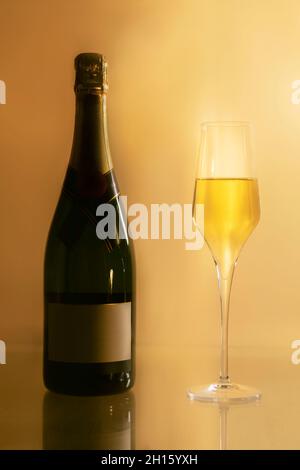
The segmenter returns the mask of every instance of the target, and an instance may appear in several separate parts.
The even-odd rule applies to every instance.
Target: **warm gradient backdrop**
[[[70,152],[74,119],[73,60],[77,52],[96,51],[106,54],[109,64],[109,130],[113,160],[122,191],[133,202],[186,202],[192,201],[196,153],[199,137],[199,125],[202,120],[251,120],[256,131],[256,152],[260,181],[262,218],[259,226],[241,254],[232,294],[231,345],[282,347],[289,358],[291,341],[300,335],[300,107],[291,103],[291,83],[300,77],[300,0],[0,0],[0,78],[7,84],[7,105],[0,105],[0,199],[1,221],[0,244],[0,337],[8,342],[41,342],[43,313],[42,290],[43,253],[49,224],[56,204]],[[213,263],[207,249],[197,253],[185,251],[182,241],[139,241],[135,243],[138,272],[138,344],[166,345],[217,344],[219,320],[216,278]]]

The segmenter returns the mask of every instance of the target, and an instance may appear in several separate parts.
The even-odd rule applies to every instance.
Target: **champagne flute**
[[[212,254],[216,266],[221,304],[221,359],[219,380],[214,383],[189,389],[188,394],[190,399],[205,401],[224,402],[250,401],[259,399],[261,395],[258,390],[231,382],[228,371],[228,326],[230,295],[235,266],[241,250],[243,246],[259,221],[260,215],[258,184],[255,174],[251,149],[250,127],[249,123],[241,122],[210,122],[202,124],[200,152],[197,168],[193,207],[194,222],[199,231],[203,231],[203,221],[198,218],[201,211],[196,210],[198,204],[204,204],[204,238]]]

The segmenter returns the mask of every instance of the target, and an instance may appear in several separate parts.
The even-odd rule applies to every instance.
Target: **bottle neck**
[[[107,129],[106,97],[106,93],[94,92],[80,91],[76,93],[76,110],[74,136],[70,162],[70,166],[76,170],[82,172],[100,171],[103,175],[112,169],[112,163],[111,159]]]

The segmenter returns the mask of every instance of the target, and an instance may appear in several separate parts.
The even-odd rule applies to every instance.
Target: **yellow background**
[[[255,144],[261,196],[261,222],[242,253],[234,281],[231,308],[230,345],[248,348],[283,348],[287,366],[290,362],[290,342],[300,336],[300,106],[291,104],[292,82],[300,77],[300,0],[109,0],[0,0],[0,78],[7,84],[7,105],[0,105],[0,209],[1,217],[0,246],[0,338],[12,343],[40,343],[42,339],[43,305],[42,296],[43,253],[48,229],[59,194],[70,152],[74,120],[73,59],[78,52],[97,51],[105,54],[109,62],[109,131],[113,161],[123,194],[127,194],[130,202],[155,203],[192,202],[196,155],[201,120],[250,120],[255,128]],[[199,253],[184,251],[184,241],[149,241],[135,242],[138,274],[137,344],[141,345],[186,347],[190,345],[217,345],[219,337],[219,304],[215,272],[211,256],[206,248]]]

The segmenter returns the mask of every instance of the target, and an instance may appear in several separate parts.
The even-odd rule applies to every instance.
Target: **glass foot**
[[[245,403],[258,400],[261,398],[261,393],[259,390],[249,387],[229,382],[223,382],[219,381],[219,382],[198,387],[193,387],[187,391],[188,397],[192,400],[196,400],[204,402],[232,403],[236,403],[241,402]]]

